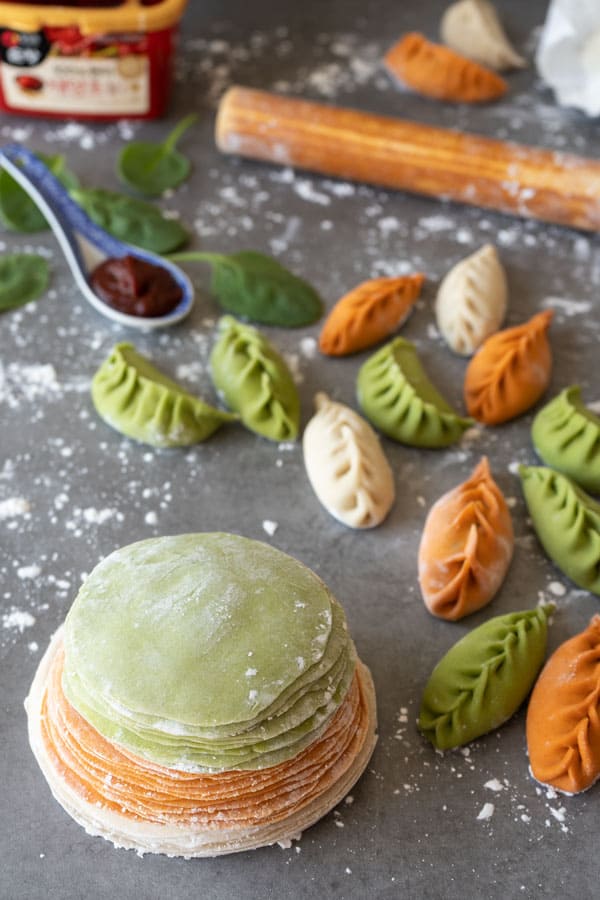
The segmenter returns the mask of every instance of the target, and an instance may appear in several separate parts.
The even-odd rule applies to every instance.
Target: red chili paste
[[[133,255],[128,255],[121,258],[108,258],[93,270],[90,277],[90,283],[94,291],[107,305],[129,315],[144,317],[157,317],[166,315],[175,309],[183,297],[183,291],[171,274],[165,267],[153,264]]]

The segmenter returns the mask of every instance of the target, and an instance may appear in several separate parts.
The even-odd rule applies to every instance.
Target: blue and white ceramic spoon
[[[0,151],[0,163],[31,197],[45,217],[60,245],[77,284],[87,300],[96,310],[108,318],[123,325],[144,330],[151,330],[175,324],[190,313],[194,300],[194,289],[188,277],[177,265],[151,252],[120,241],[95,224],[79,206],[70,198],[68,192],[41,161],[23,146],[15,144],[3,147]],[[171,274],[183,292],[182,298],[177,307],[168,314],[158,317],[133,316],[114,309],[101,299],[93,290],[89,282],[90,273],[107,258],[119,258],[131,255],[157,266],[161,266]]]

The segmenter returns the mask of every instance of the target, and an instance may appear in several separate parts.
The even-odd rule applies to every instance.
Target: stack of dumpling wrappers
[[[118,550],[101,562],[84,583],[61,629],[55,635],[39,667],[26,703],[31,746],[56,799],[90,834],[101,835],[120,847],[184,857],[217,855],[290,840],[331,810],[346,794],[365,769],[375,743],[375,700],[370,674],[356,656],[343,611],[321,580],[296,560],[264,544],[233,535],[213,533],[149,539]]]

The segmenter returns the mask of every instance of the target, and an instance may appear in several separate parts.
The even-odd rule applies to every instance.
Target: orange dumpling
[[[335,356],[347,355],[367,348],[388,337],[404,321],[421,290],[425,275],[418,273],[412,275],[397,277],[383,277],[366,281],[360,284],[340,299],[333,308],[324,325],[319,340],[319,349],[325,354]]]
[[[511,516],[504,497],[491,475],[487,458],[483,457],[469,479],[440,498],[431,509],[427,517],[419,549],[418,562],[420,586],[425,603],[431,613],[441,618],[454,621],[478,610],[492,599],[504,579],[513,553],[514,539]]]
[[[389,71],[416,92],[437,99],[469,103],[482,102],[497,99],[507,92],[507,82],[494,72],[444,46],[429,42],[423,35],[413,32],[404,35],[387,53],[384,59],[385,64]]]
[[[595,615],[587,629],[561,645],[548,660],[532,692],[527,715],[527,743],[532,774],[538,781],[570,794],[586,791],[600,776],[600,615]]]
[[[497,332],[486,340],[470,362],[466,371],[464,387],[465,402],[470,416],[488,425],[500,424],[521,415],[536,403],[547,389],[551,374],[552,358],[547,332],[553,316],[552,311],[548,310],[538,314],[524,324]]]

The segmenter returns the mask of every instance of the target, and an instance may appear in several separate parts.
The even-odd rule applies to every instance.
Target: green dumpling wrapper
[[[187,723],[129,713],[126,717],[120,704],[110,705],[106,696],[97,697],[86,691],[76,673],[70,670],[62,685],[72,705],[106,738],[157,764],[179,769],[210,772],[234,769],[254,769],[277,764],[294,756],[311,743],[322,733],[346,695],[355,672],[356,654],[343,626],[344,618],[340,607],[335,601],[332,605],[337,635],[327,643],[338,643],[343,635],[343,651],[338,660],[321,677],[286,690],[283,708],[272,712],[272,706],[254,721],[195,729]],[[319,664],[312,666],[311,670],[327,668],[328,661],[325,657]],[[221,737],[227,728],[237,728],[237,733]],[[203,732],[201,737],[192,736],[194,729]],[[139,724],[140,718],[145,718],[147,724]],[[294,697],[288,706],[290,691]]]
[[[600,505],[566,476],[549,468],[520,466],[519,471],[525,498],[537,536],[549,557],[575,584],[600,596]]]
[[[359,371],[357,383],[357,395],[359,404],[369,420],[386,435],[399,442],[412,446],[426,448],[442,448],[458,441],[466,429],[473,424],[473,419],[460,417],[450,406],[430,381],[422,367],[413,344],[402,337],[397,337],[374,354],[364,363]]]
[[[209,405],[189,393],[158,370],[129,343],[118,343],[113,349],[94,377],[91,388],[92,398],[98,414],[113,428],[126,436],[146,444],[158,447],[188,446],[205,440],[225,422],[235,420],[237,416]]]
[[[343,611],[321,580],[301,563],[266,544],[233,535],[207,533],[148,539],[118,550],[101,562],[84,583],[66,619],[63,687],[70,702],[104,736],[157,763],[199,771],[263,767],[289,758],[316,738],[343,700],[353,677],[356,659]]]
[[[284,360],[261,333],[250,326],[239,323],[233,317],[225,316],[219,322],[219,337],[213,349],[210,360],[213,382],[229,407],[239,413],[242,422],[251,430],[273,441],[288,441],[297,439],[300,422],[300,403],[298,393],[291,374]]]
[[[493,618],[470,632],[455,644],[435,667],[423,694],[418,723],[421,732],[438,750],[446,750],[463,745],[499,727],[516,712],[527,696],[544,661],[547,639],[547,620],[555,607],[541,606],[533,610],[513,613]]]
[[[600,493],[600,418],[587,409],[581,399],[581,387],[574,385],[565,389],[539,411],[533,421],[531,435],[535,450],[543,462],[571,478],[585,490],[594,493]]]

